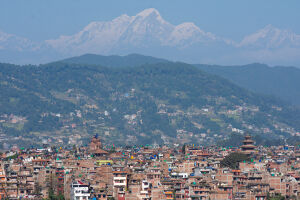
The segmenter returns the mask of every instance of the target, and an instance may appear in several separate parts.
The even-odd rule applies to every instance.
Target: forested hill
[[[253,64],[238,66],[228,66],[206,65],[200,64],[195,66],[200,69],[209,73],[217,75],[232,81],[239,86],[260,94],[276,96],[285,101],[300,106],[300,69],[295,67],[272,67],[262,64],[255,63]],[[86,54],[81,56],[69,58],[61,61],[62,62],[70,64],[80,64],[99,65],[109,67],[121,67],[138,66],[146,64],[168,63],[168,60],[137,54],[132,54],[125,56],[104,56],[92,54]]]
[[[200,69],[213,74],[223,77],[232,81],[240,86],[262,94],[267,94],[276,96],[286,101],[294,104],[300,106],[300,69],[295,67],[270,67],[266,65],[260,64],[248,64],[250,65],[238,66],[219,66],[199,65],[195,65]]]
[[[91,135],[98,134],[108,143],[122,144],[177,143],[190,143],[213,144],[229,137],[234,133],[240,135],[247,133],[253,134],[259,143],[270,144],[281,143],[283,138],[292,138],[291,141],[295,143],[299,141],[295,134],[300,131],[300,114],[299,110],[284,104],[278,100],[252,93],[220,77],[206,73],[191,65],[169,62],[121,68],[81,65],[58,62],[39,66],[20,66],[5,64],[0,64],[0,126],[2,145],[14,144],[27,145],[45,142],[55,144],[66,143],[71,145],[89,141]]]

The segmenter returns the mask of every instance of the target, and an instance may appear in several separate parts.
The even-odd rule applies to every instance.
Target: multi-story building
[[[74,181],[71,186],[70,199],[73,200],[88,200],[90,196],[89,187],[90,186],[80,181]]]

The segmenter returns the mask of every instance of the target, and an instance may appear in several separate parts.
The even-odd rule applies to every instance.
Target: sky
[[[0,30],[4,32],[13,34],[37,41],[56,38],[61,35],[70,35],[79,31],[92,21],[109,21],[123,14],[134,15],[147,8],[156,8],[164,19],[175,25],[185,22],[193,22],[203,30],[214,33],[220,36],[240,40],[246,35],[254,32],[269,24],[279,28],[291,30],[300,35],[300,0],[194,0],[95,0],[0,0]]]

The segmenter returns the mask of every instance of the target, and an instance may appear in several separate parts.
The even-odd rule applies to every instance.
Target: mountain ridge
[[[88,53],[109,55],[114,54],[129,54],[135,52],[141,54],[145,54],[157,57],[162,57],[171,60],[179,60],[190,63],[226,64],[227,65],[257,62],[266,63],[270,65],[300,65],[299,55],[300,43],[300,35],[288,30],[282,30],[272,26],[268,25],[252,34],[246,35],[241,41],[237,41],[232,38],[226,38],[207,31],[204,31],[193,22],[186,22],[176,25],[174,25],[165,20],[156,9],[151,8],[140,12],[133,16],[129,16],[125,14],[115,18],[110,21],[95,21],[88,24],[79,32],[69,35],[62,35],[57,38],[48,39],[41,43],[37,43],[24,38],[20,40],[17,36],[9,38],[0,36],[0,49],[2,46],[0,57],[5,62],[24,63],[26,58],[26,63],[45,63],[67,57],[80,55]],[[20,41],[26,40],[27,41],[25,46]],[[26,53],[26,57],[22,56]]]
[[[108,56],[104,56],[93,54],[85,54],[83,55],[66,59],[58,61],[56,62],[59,62],[71,64],[78,64],[97,65],[109,67],[130,67],[143,65],[148,64],[153,64],[170,62],[172,62],[167,60],[150,56],[146,56],[139,54],[131,54],[124,56],[114,55]]]
[[[276,99],[256,94],[244,89],[225,79],[200,70],[194,66],[182,63],[167,62],[128,67],[115,67],[57,62],[45,65],[35,66],[23,66],[0,64],[0,132],[6,136],[5,142],[10,144],[27,145],[48,139],[52,144],[73,144],[73,142],[87,142],[93,134],[98,134],[108,143],[122,144],[151,143],[156,142],[161,144],[184,143],[214,144],[219,140],[230,137],[231,133],[261,135],[261,143],[275,139],[284,142],[283,138],[297,137],[300,129],[300,110]]]
[[[220,66],[216,65],[194,64],[193,65],[206,72],[220,76],[235,83],[241,87],[251,90],[251,91],[267,95],[272,95],[295,105],[299,105],[300,99],[300,81],[300,69],[295,67],[289,66],[283,67],[279,66],[271,67],[267,65],[259,63],[254,63],[250,64],[237,66]],[[83,58],[88,55],[85,55],[60,61],[63,62],[77,64],[91,64],[112,67],[119,67],[138,66],[146,64],[153,64],[171,62],[171,61],[154,57],[137,54],[133,54],[125,56],[106,56],[92,55],[92,57]]]
[[[238,66],[229,66],[207,65],[199,64],[201,65],[195,65],[200,69],[205,71],[209,73],[217,75],[232,81],[240,86],[248,89],[255,92],[263,94],[273,95],[278,97],[286,101],[295,105],[300,106],[300,69],[296,67],[282,67],[280,66],[270,67],[264,64],[255,63],[246,65]]]

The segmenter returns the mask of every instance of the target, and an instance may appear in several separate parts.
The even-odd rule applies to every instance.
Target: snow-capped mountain
[[[25,51],[33,51],[38,49],[40,47],[37,44],[25,38],[20,37],[12,34],[10,34],[0,31],[0,50],[15,50],[20,52]]]
[[[146,47],[149,45],[160,45],[167,40],[170,34],[174,28],[174,26],[163,19],[157,10],[153,9],[147,9],[132,17],[132,20],[128,26],[127,26],[126,30],[119,39],[119,45],[126,45]]]
[[[199,42],[204,43],[220,40],[214,34],[207,32],[205,32],[198,27],[193,23],[186,22],[188,23],[183,23],[175,27],[174,28],[167,42],[168,45],[173,46],[187,47],[194,44]]]
[[[70,36],[61,36],[60,38],[46,41],[47,44],[64,53],[70,52],[78,54],[87,53],[97,53],[104,54],[108,53],[114,49],[128,49],[129,47],[148,48],[156,46],[185,47],[202,42],[204,43],[218,40],[217,37],[210,33],[205,32],[192,23],[184,23],[177,26],[171,24],[163,19],[158,11],[154,7],[143,11],[134,16],[123,15],[109,22],[93,22],[88,25],[80,32]]]
[[[270,48],[291,47],[300,47],[300,35],[298,35],[288,30],[282,30],[271,25],[267,25],[267,26],[253,34],[247,36],[240,42],[238,46],[241,47],[247,47],[266,48]]]
[[[108,53],[117,42],[128,26],[133,18],[126,15],[123,15],[113,20],[108,22],[92,22],[88,25],[80,32],[70,36],[61,36],[57,39],[51,40],[47,40],[46,43],[55,49],[63,53],[74,54],[81,54],[89,52]]]
[[[234,39],[224,38],[213,33],[203,30],[192,22],[187,22],[177,25],[172,24],[164,19],[157,10],[152,7],[141,12],[134,16],[122,15],[110,21],[98,21],[92,22],[86,26],[80,31],[72,35],[63,35],[57,38],[47,40],[41,44],[12,34],[8,34],[0,31],[0,60],[5,62],[32,63],[47,62],[64,58],[74,56],[90,53],[107,55],[114,54],[124,55],[134,53],[144,54],[173,60],[177,60],[194,63],[224,64],[245,64],[251,62],[261,62],[273,65],[300,65],[300,35],[288,30],[284,30],[268,25],[255,33],[245,36],[242,41],[235,41]]]

